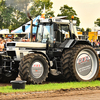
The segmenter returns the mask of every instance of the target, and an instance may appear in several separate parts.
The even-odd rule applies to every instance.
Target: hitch
[[[12,63],[14,63],[14,62],[11,58],[11,56],[5,55],[0,56],[2,57],[1,61],[2,60],[1,66],[0,64],[1,68],[0,66],[0,72],[2,75],[2,72],[7,72],[11,73],[13,71],[12,67]]]

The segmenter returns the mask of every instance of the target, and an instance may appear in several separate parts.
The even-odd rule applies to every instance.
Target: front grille
[[[7,51],[8,56],[11,56],[11,60],[12,59],[15,57],[13,56],[17,56],[16,55],[15,51]]]
[[[7,46],[15,46],[15,43],[7,43]]]

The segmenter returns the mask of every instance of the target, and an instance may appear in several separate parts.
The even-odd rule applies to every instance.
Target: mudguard
[[[71,39],[67,39],[58,47],[63,49],[64,48],[71,48],[75,46],[76,44],[80,44],[91,45],[91,43],[87,40],[79,40]]]

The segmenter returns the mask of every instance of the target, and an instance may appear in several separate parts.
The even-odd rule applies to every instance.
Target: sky
[[[95,22],[97,18],[100,18],[100,0],[51,0],[53,3],[53,9],[55,13],[55,15],[56,17],[59,12],[60,14],[60,7],[62,7],[62,6],[67,4],[69,7],[73,7],[73,8],[76,12],[77,13],[77,17],[79,17],[81,22],[80,25],[81,29],[83,26],[84,29],[88,28],[92,28],[96,25],[94,25],[94,20]]]

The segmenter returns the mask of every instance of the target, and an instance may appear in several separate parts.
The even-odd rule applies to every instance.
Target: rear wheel
[[[37,83],[37,84],[41,83],[46,80],[47,76],[48,78],[49,67],[48,62],[44,56],[40,54],[36,54],[32,53],[32,54],[27,55],[24,57],[23,58],[20,63],[19,69],[19,73],[21,77],[22,80],[26,80],[28,84],[29,83]]]
[[[97,76],[99,71],[99,62],[98,57],[95,51],[91,46],[87,45],[76,45],[76,46],[72,48],[72,50],[67,51],[67,49],[64,53],[62,57],[62,63],[64,64],[62,64],[64,75],[67,79],[71,80],[86,81],[91,81],[95,79],[96,79]]]

